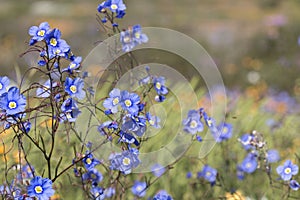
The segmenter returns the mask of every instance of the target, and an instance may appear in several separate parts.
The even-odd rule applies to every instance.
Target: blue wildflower
[[[4,110],[5,110],[7,115],[12,115],[25,111],[26,103],[26,99],[24,95],[20,94],[20,93],[19,89],[15,87],[11,87],[7,92],[2,94],[0,98],[0,108]]]
[[[107,188],[104,190],[105,199],[106,198],[110,198],[115,195],[116,191],[115,192],[115,188],[111,187]]]
[[[300,188],[300,184],[295,180],[291,180],[289,184],[289,185],[291,189],[296,191]]]
[[[82,175],[83,180],[86,181],[91,181],[91,182],[93,186],[97,186],[99,182],[101,182],[103,180],[103,176],[97,169],[93,168],[92,168]]]
[[[202,170],[198,175],[198,177],[201,177],[208,181],[212,184],[214,184],[216,180],[217,172],[217,170],[207,165],[205,165]]]
[[[70,122],[75,122],[76,120],[76,119],[81,112],[78,107],[75,100],[71,98],[67,98],[63,103],[61,107],[62,112],[60,116],[61,118],[61,122],[64,121],[68,120]]]
[[[134,48],[136,46],[140,44],[148,42],[148,38],[146,34],[142,33],[142,30],[140,25],[135,25],[132,27],[128,28],[128,30],[120,32],[120,41],[122,44],[122,49],[124,52],[128,52]]]
[[[279,153],[277,150],[273,149],[269,150],[268,149],[266,157],[268,162],[270,163],[274,163],[279,161],[280,158]]]
[[[135,93],[130,93],[126,90],[121,92],[121,105],[123,109],[128,111],[130,115],[136,115],[138,113],[139,109],[138,105],[140,102],[140,97]]]
[[[112,113],[117,113],[118,111],[118,107],[121,100],[121,93],[119,89],[115,88],[109,93],[109,98],[105,99],[103,103],[103,106],[107,109],[111,110]]]
[[[165,190],[161,190],[157,193],[156,194],[153,198],[153,200],[172,200],[174,199],[170,196],[172,195],[169,195]]]
[[[0,95],[1,95],[7,91],[6,89],[8,86],[10,82],[11,81],[7,78],[9,77],[3,76],[5,77],[0,77]]]
[[[124,173],[124,174],[128,174],[131,173],[131,170],[139,165],[140,162],[136,154],[133,153],[129,151],[124,151],[120,154],[115,154],[111,156],[110,160],[112,169],[118,170]]]
[[[72,57],[71,62],[66,70],[70,73],[74,72],[72,71],[79,68],[82,61],[82,57],[78,56],[79,57]]]
[[[203,111],[202,116],[203,114],[203,118],[206,124],[209,128],[211,131],[216,131],[216,124],[214,119],[208,116],[206,112]]]
[[[75,97],[79,99],[81,99],[85,98],[85,91],[83,90],[84,84],[83,80],[79,78],[75,78],[74,80],[71,78],[67,77],[65,83],[65,90],[71,97]]]
[[[167,98],[165,96],[161,95],[156,95],[155,97],[155,101],[158,102],[162,102]]]
[[[200,115],[198,111],[194,110],[190,110],[188,113],[188,114],[187,118],[183,120],[183,124],[184,126],[183,130],[188,133],[195,134],[198,132],[204,131],[203,130],[203,125],[200,120]]]
[[[135,181],[133,186],[132,186],[131,190],[133,194],[139,197],[144,197],[146,194],[146,190],[147,186],[146,182],[143,182]]]
[[[139,142],[135,137],[123,131],[120,131],[120,137],[119,141],[126,142],[124,143],[132,144],[132,143],[136,145],[137,146],[139,146],[140,143]]]
[[[252,153],[249,153],[246,157],[242,162],[240,166],[239,166],[241,171],[248,173],[252,173],[256,170],[258,165],[256,157],[256,155]]]
[[[27,122],[23,122],[19,125],[20,127],[20,131],[21,129],[24,133],[28,133],[30,131],[31,127],[31,122],[29,121],[25,121]]]
[[[192,178],[192,172],[187,172],[186,177],[188,179]]]
[[[50,199],[51,196],[54,195],[55,191],[52,188],[52,182],[51,180],[47,178],[43,178],[39,176],[35,176],[30,182],[30,184],[27,188],[27,192],[30,197],[35,197],[39,200],[43,200]]]
[[[130,115],[132,116],[125,116],[123,119],[121,130],[126,132],[130,132],[135,134],[136,135],[140,137],[145,133],[146,129],[146,118],[143,116],[142,115],[136,116]]]
[[[202,142],[203,140],[201,136],[200,135],[196,135],[196,139],[198,142]]]
[[[277,167],[276,170],[279,175],[280,175],[282,180],[287,181],[291,179],[292,177],[292,176],[297,174],[299,169],[298,166],[293,164],[291,160],[287,160],[283,165]]]
[[[221,123],[217,128],[216,130],[218,131],[212,131],[212,133],[216,141],[217,142],[221,142],[225,140],[229,140],[227,139],[231,138],[232,134],[232,125],[227,123]]]
[[[84,157],[82,161],[83,162],[86,169],[89,170],[94,168],[95,166],[100,164],[101,163],[98,159],[94,158],[93,154],[88,151],[87,151],[85,156]]]
[[[70,51],[70,47],[66,42],[65,40],[61,39],[60,40],[61,34],[61,33],[59,29],[53,29],[52,31],[48,33],[45,37],[46,43],[47,41],[48,47],[49,57],[52,58],[56,56],[58,56],[65,57],[68,52]]]
[[[160,118],[156,116],[152,116],[148,111],[146,114],[147,121],[149,122],[150,126],[153,126],[155,128],[160,128],[160,126],[159,121],[160,123]]]
[[[124,5],[123,0],[108,0],[110,1],[110,5],[109,7],[112,12],[116,12],[123,11],[126,9],[125,3]]]
[[[154,176],[159,177],[164,174],[166,169],[161,165],[157,163],[155,164],[151,167],[152,174],[153,172]]]
[[[40,41],[44,40],[45,37],[47,33],[50,29],[50,24],[49,26],[48,22],[43,22],[38,26],[40,27],[34,26],[30,27],[28,32],[31,37],[32,35],[32,42]]]
[[[153,78],[153,85],[158,95],[165,95],[169,92],[168,91],[165,85],[165,78],[161,76],[162,77],[157,77]]]

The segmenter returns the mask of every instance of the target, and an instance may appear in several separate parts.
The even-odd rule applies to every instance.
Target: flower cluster
[[[290,188],[293,190],[298,190],[300,188],[300,184],[295,180],[294,181],[293,177],[298,174],[299,168],[297,165],[293,164],[291,160],[286,160],[284,164],[277,167],[276,170],[276,171],[280,177],[283,181],[288,181],[289,183]]]

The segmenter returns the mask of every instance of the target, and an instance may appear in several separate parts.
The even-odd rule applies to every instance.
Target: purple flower
[[[126,90],[121,92],[121,105],[123,109],[128,111],[130,115],[136,115],[138,113],[139,109],[138,105],[140,102],[140,97],[135,93],[130,93]]]
[[[300,188],[300,184],[295,180],[291,180],[289,184],[289,185],[291,189],[296,191]]]
[[[5,110],[7,115],[12,115],[25,111],[26,103],[27,103],[26,100],[25,96],[21,94],[20,93],[19,89],[15,87],[11,87],[7,92],[3,93],[0,97],[0,108],[4,110]]]
[[[151,168],[151,170],[154,175],[154,176],[159,177],[163,175],[166,169],[161,165],[157,163],[158,164],[154,164]]]
[[[225,140],[229,140],[227,139],[231,138],[232,134],[232,125],[227,123],[223,123],[219,125],[216,130],[218,131],[212,131],[212,133],[216,141],[217,142],[221,142]]]
[[[273,149],[269,150],[268,149],[267,155],[266,157],[268,162],[270,163],[274,163],[279,161],[280,158],[279,153],[277,150]]]
[[[10,82],[11,81],[7,78],[9,77],[3,76],[5,77],[0,77],[0,95],[1,95],[7,91],[6,89],[8,86]]]
[[[156,194],[153,198],[153,200],[172,200],[174,199],[170,196],[172,195],[169,195],[165,190],[161,190],[157,193]]]
[[[247,173],[253,173],[257,168],[258,163],[257,162],[256,155],[252,153],[249,153],[246,157],[242,162],[240,166],[239,167],[240,170]]]
[[[46,43],[47,41],[48,47],[49,57],[52,58],[56,56],[58,56],[65,57],[68,52],[70,51],[70,47],[66,42],[65,40],[61,39],[60,40],[61,34],[60,30],[56,29],[53,29],[52,31],[48,33],[45,37]]]

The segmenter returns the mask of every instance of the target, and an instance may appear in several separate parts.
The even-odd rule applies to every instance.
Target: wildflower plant
[[[238,186],[244,180],[259,173],[265,175],[271,187],[286,193],[282,196],[288,198],[293,197],[292,192],[299,189],[298,165],[289,159],[282,165],[276,164],[281,160],[278,150],[268,148],[268,142],[264,135],[257,131],[238,136],[233,121],[227,116],[229,112],[225,107],[226,94],[222,79],[215,65],[206,52],[200,53],[195,41],[178,32],[162,29],[147,29],[138,24],[122,29],[120,23],[128,10],[124,0],[106,0],[99,4],[97,18],[99,25],[109,38],[98,45],[86,59],[72,51],[71,45],[64,39],[63,34],[58,28],[54,28],[47,22],[42,22],[29,28],[28,48],[22,55],[35,54],[38,58],[25,74],[19,84],[15,84],[6,76],[0,76],[0,106],[1,134],[10,133],[9,137],[1,139],[3,163],[0,191],[0,196],[4,199],[59,199],[69,198],[92,199],[151,199],[156,200],[189,199],[193,197],[197,199],[222,198],[230,196],[241,196]],[[212,104],[219,108],[217,112],[211,106],[203,104],[199,99],[206,95],[196,94],[187,78],[164,64],[144,63],[143,59],[139,60],[138,53],[143,47],[169,51],[188,60],[203,75],[211,96]],[[218,156],[223,159],[218,159],[210,154],[213,147],[219,149]],[[219,96],[225,99],[219,100],[213,88],[217,85],[221,88]],[[181,188],[187,185],[187,194],[182,194]],[[31,73],[38,77],[37,82],[27,74]],[[163,183],[170,182],[174,189],[164,184],[159,184],[161,179]],[[200,57],[209,70],[203,69]],[[175,182],[173,177],[180,177]]]

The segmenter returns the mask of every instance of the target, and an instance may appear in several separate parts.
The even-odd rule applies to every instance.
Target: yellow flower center
[[[154,125],[155,124],[154,120],[150,119],[149,122],[150,125]]]
[[[252,167],[252,164],[251,163],[247,163],[246,165],[246,169],[247,167],[248,169]]]
[[[129,107],[133,104],[132,103],[128,98],[126,101],[125,99],[125,104],[128,108]]]
[[[39,194],[43,192],[43,188],[41,186],[37,186],[34,188],[35,192]]]
[[[139,192],[143,190],[143,187],[139,185],[140,186],[137,186],[136,190],[139,191]]]
[[[89,158],[88,159],[87,157],[86,162],[89,166],[92,162],[93,161]]]
[[[156,84],[156,88],[159,89],[161,89],[161,85],[158,81]]]
[[[130,164],[131,162],[129,158],[125,157],[122,162],[123,162],[123,165],[127,165],[126,166]]]
[[[136,32],[138,33],[135,33],[135,38],[139,39],[140,37],[140,33]]]
[[[58,48],[55,52],[55,54],[60,54],[61,52],[60,48],[59,50]]]
[[[57,40],[54,38],[53,37],[50,41],[50,43],[52,46],[56,46],[57,44]]]
[[[0,91],[3,87],[3,84],[1,82],[0,85]]]
[[[112,10],[114,10],[118,9],[118,6],[116,4],[112,4],[111,7]]]
[[[127,36],[125,38],[124,36],[124,41],[125,43],[129,43],[131,40],[131,38]]]
[[[192,128],[196,128],[197,126],[197,122],[194,120],[193,119],[190,123],[190,127]]]
[[[70,86],[70,90],[72,93],[76,93],[77,91],[77,87],[75,85],[71,85],[73,86]]]
[[[71,69],[72,69],[76,67],[76,64],[72,63],[71,63],[69,67]]]
[[[285,174],[290,174],[291,172],[291,168],[287,168],[284,170]]]
[[[206,172],[206,176],[208,177],[211,176],[211,172]]]
[[[39,36],[43,37],[45,34],[45,30],[39,30],[37,34]]]
[[[114,98],[113,101],[113,105],[117,105],[119,102],[119,98]]]
[[[11,109],[15,109],[17,106],[16,102],[12,101],[10,103],[9,101],[8,107]]]
[[[209,119],[208,121],[207,119],[207,123],[209,127],[211,126],[213,122],[211,122],[213,121]]]
[[[225,133],[229,132],[228,131],[228,128],[227,127],[223,127],[223,128],[222,132]]]

